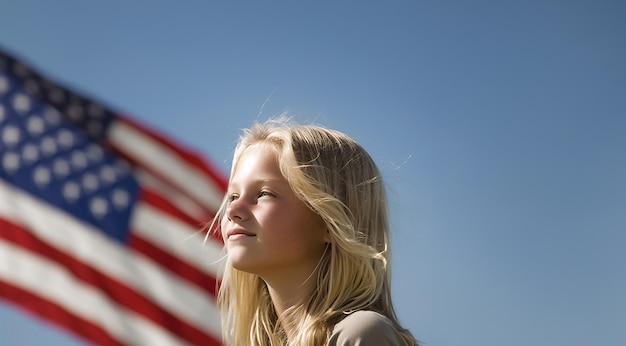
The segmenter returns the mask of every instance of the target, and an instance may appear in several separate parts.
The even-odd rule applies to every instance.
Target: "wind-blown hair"
[[[331,241],[320,262],[319,269],[314,277],[316,289],[298,305],[277,316],[265,283],[259,276],[235,269],[227,262],[218,296],[218,302],[222,316],[223,341],[228,345],[283,345],[314,346],[327,344],[335,324],[350,313],[359,310],[373,310],[387,317],[409,345],[418,345],[408,330],[401,327],[394,311],[391,298],[389,260],[389,227],[386,194],[379,170],[370,156],[360,145],[343,133],[313,125],[294,125],[285,120],[271,120],[261,124],[256,124],[244,131],[235,150],[231,174],[232,178],[242,153],[249,147],[261,144],[268,145],[276,151],[281,172],[297,196],[325,222]],[[225,216],[225,201],[215,217],[215,225]],[[294,331],[287,337],[282,326],[287,322]]]

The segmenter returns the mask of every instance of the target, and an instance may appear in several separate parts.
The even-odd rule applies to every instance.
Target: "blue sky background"
[[[446,1],[442,0],[388,1],[134,1],[0,1],[0,46],[34,64],[43,72],[201,151],[227,173],[237,135],[254,121],[287,111],[301,122],[315,122],[346,132],[364,145],[379,164],[388,185],[393,228],[394,297],[401,322],[427,345],[626,345],[626,2],[615,0]],[[82,345],[80,341],[0,301],[0,344],[5,345]]]

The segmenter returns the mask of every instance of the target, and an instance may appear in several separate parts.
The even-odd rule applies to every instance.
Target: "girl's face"
[[[294,193],[280,171],[276,151],[267,145],[255,145],[246,149],[240,157],[235,170],[230,180],[228,189],[229,203],[222,221],[221,227],[230,262],[237,269],[258,275],[266,280],[274,278],[291,278],[296,279],[308,276],[315,268],[323,253],[328,238],[325,226],[320,217],[309,209]]]

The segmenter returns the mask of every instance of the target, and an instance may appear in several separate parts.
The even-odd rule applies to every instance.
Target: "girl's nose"
[[[226,216],[229,221],[237,222],[247,220],[249,212],[245,206],[245,202],[240,199],[232,200],[226,210]]]

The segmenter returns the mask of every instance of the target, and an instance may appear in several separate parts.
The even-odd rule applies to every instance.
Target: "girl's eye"
[[[236,194],[231,194],[228,198],[228,202],[232,202],[239,198],[240,197]]]
[[[273,194],[271,192],[263,190],[263,192],[262,190],[259,194],[259,197],[269,196],[273,196]]]

